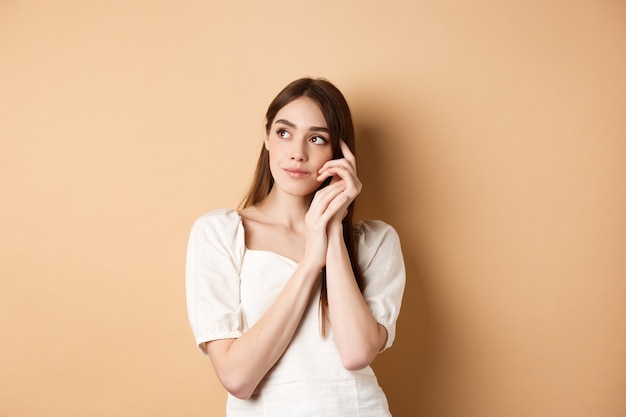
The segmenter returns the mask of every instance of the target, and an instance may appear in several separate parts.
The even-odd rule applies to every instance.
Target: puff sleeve
[[[389,334],[385,345],[381,351],[390,347],[395,339],[396,329],[396,322],[399,314],[406,280],[405,267],[398,234],[393,227],[381,221],[366,221],[356,225],[355,230],[358,249],[358,262],[363,278],[363,296],[377,322],[384,326]]]
[[[202,216],[193,224],[188,241],[186,265],[186,297],[189,321],[198,347],[207,355],[206,342],[219,339],[239,337],[245,331],[242,316],[240,297],[240,272],[245,244],[244,230],[238,213],[232,210],[221,209],[213,211]]]

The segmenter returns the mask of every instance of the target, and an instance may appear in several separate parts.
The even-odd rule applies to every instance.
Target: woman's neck
[[[262,213],[266,219],[272,223],[281,224],[290,229],[297,230],[304,227],[304,218],[309,208],[312,196],[303,197],[290,195],[273,189],[265,199],[261,203],[257,205],[257,209]]]

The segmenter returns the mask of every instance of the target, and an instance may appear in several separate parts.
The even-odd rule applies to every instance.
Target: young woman
[[[223,209],[213,211],[199,218],[192,227],[188,246],[186,284],[189,319],[197,344],[204,354],[210,356],[217,376],[228,392],[227,415],[231,417],[250,416],[289,417],[312,416],[390,416],[387,401],[369,365],[378,353],[392,345],[405,282],[404,265],[398,236],[392,227],[380,221],[352,222],[354,201],[361,189],[354,156],[354,131],[349,107],[340,91],[327,80],[305,78],[294,81],[282,90],[269,106],[266,116],[265,135],[253,183],[239,211]]]

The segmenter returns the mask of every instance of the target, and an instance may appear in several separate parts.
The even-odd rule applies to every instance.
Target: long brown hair
[[[318,104],[323,115],[330,133],[330,140],[334,159],[343,158],[339,143],[341,139],[345,142],[353,154],[355,154],[355,134],[350,109],[342,93],[331,83],[327,80],[323,79],[301,78],[290,83],[278,94],[270,104],[266,113],[266,134],[268,134],[276,115],[284,106],[301,97],[306,97],[312,99]],[[274,181],[270,171],[269,154],[264,145],[262,145],[253,180],[250,188],[239,207],[245,208],[259,204],[267,197],[273,186]],[[354,205],[354,200],[348,208],[347,213],[343,220],[343,235],[356,281],[362,291],[361,276],[356,259],[357,249],[354,237],[353,221]],[[320,302],[321,332],[324,337],[327,333],[328,302],[326,280],[326,268],[322,270],[323,275]]]

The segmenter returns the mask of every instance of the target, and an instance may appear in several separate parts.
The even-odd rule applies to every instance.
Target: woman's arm
[[[344,190],[337,198],[343,198],[343,207],[334,214],[328,226],[328,248],[326,258],[327,291],[328,297],[328,313],[336,345],[344,367],[350,370],[361,369],[369,365],[385,344],[387,336],[387,330],[375,320],[356,282],[347,250],[344,242],[342,220],[349,205],[360,193],[362,186],[357,174],[355,156],[342,140],[340,144],[344,158],[328,161],[320,170],[319,181],[333,176],[331,183],[343,183]]]
[[[289,344],[298,326],[309,301],[313,289],[319,283],[318,276],[320,270],[301,263],[287,283],[275,301],[264,315],[245,333],[237,339],[225,339],[212,341],[207,343],[207,349],[217,375],[224,387],[234,396],[245,400],[250,397],[261,380],[280,358]]]
[[[382,349],[387,339],[387,330],[375,320],[359,289],[355,279],[340,227],[335,227],[329,239],[329,244],[326,268],[329,318],[335,342],[344,367],[350,370],[357,370],[368,366]]]

